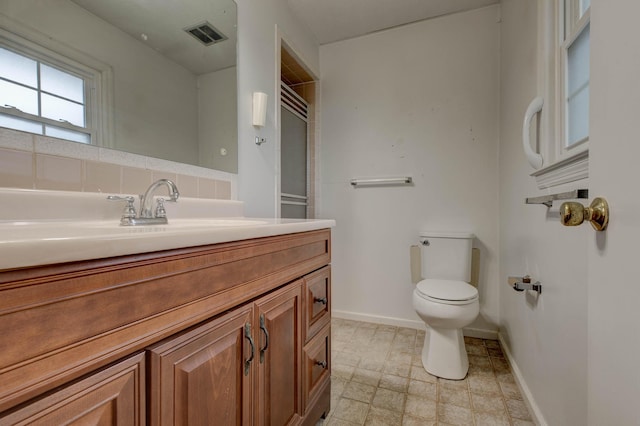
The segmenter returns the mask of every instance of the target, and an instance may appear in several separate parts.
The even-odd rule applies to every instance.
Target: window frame
[[[531,174],[536,180],[539,188],[543,189],[588,178],[589,146],[589,137],[570,146],[566,146],[568,129],[567,122],[567,98],[566,93],[568,73],[568,49],[581,33],[590,23],[590,5],[582,16],[576,19],[579,14],[581,0],[539,0],[538,17],[538,86],[546,101],[539,118],[541,122],[539,136],[541,153],[544,159],[543,167]],[[568,25],[573,26],[570,36],[565,39],[565,30]],[[565,12],[567,6],[573,16],[569,16]]]
[[[114,121],[113,71],[111,66],[74,49],[20,23],[3,16],[0,22],[0,46],[14,52],[81,78],[84,82],[85,98],[85,127],[75,125],[27,113],[14,109],[0,108],[0,112],[17,118],[26,119],[36,123],[48,125],[84,133],[89,135],[91,145],[106,147],[113,147]],[[49,137],[56,137],[47,135],[42,135]]]

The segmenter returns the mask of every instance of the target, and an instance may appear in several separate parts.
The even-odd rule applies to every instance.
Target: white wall
[[[198,163],[202,166],[233,173],[237,171],[237,74],[237,67],[231,67],[219,71],[206,74],[198,77],[198,111],[199,117],[198,122],[199,148]],[[221,154],[221,149],[226,149],[226,155]]]
[[[277,110],[276,106],[279,93],[279,34],[285,39],[288,45],[293,47],[306,65],[317,75],[319,67],[318,45],[314,38],[297,21],[283,0],[237,0],[239,33],[238,38],[238,119],[239,123],[238,138],[238,189],[239,199],[245,202],[245,215],[257,217],[276,217],[278,207],[279,151],[277,135],[279,134]],[[256,129],[251,125],[252,95],[256,90],[268,94],[267,123],[263,129]],[[253,141],[256,135],[266,138],[267,142],[258,147]]]
[[[534,171],[527,162],[522,149],[521,135],[523,116],[529,102],[538,94],[536,72],[537,3],[529,0],[502,0],[501,60],[500,193],[500,271],[499,275],[501,334],[529,391],[541,421],[553,425],[586,425],[587,401],[587,241],[594,236],[590,226],[571,228],[561,226],[558,217],[558,201],[549,211],[544,205],[525,205],[523,199],[547,193],[590,187],[585,181],[544,191],[538,191],[534,178],[528,175]],[[506,285],[508,276],[530,274],[533,278],[542,282],[543,292],[537,299],[526,293],[517,293]]]
[[[41,32],[64,44],[112,66],[114,75],[115,123],[114,149],[124,149],[129,152],[193,164],[197,164],[197,86],[195,76],[184,68],[168,60],[161,55],[68,0],[5,0],[0,3],[0,12]]]
[[[499,5],[421,22],[354,39],[321,46],[322,93],[321,149],[322,201],[319,211],[321,216],[335,218],[337,223],[333,237],[333,312],[365,319],[391,321],[412,326],[422,325],[412,306],[411,298],[414,287],[411,283],[409,269],[409,245],[417,243],[420,229],[473,231],[477,236],[476,244],[482,251],[480,286],[481,318],[473,327],[495,331],[498,319],[498,127],[499,64]],[[416,184],[406,187],[352,188],[348,181],[357,177],[406,176],[412,176]]]
[[[590,425],[639,425],[638,399],[640,392],[640,370],[638,363],[640,356],[640,321],[638,273],[638,243],[640,239],[640,203],[637,173],[640,148],[638,141],[638,114],[640,110],[640,86],[637,79],[640,74],[640,29],[637,22],[640,11],[640,3],[632,0],[592,2],[591,19],[591,92],[590,189],[592,196],[604,196],[611,206],[611,221],[607,232],[596,234],[591,229],[587,240],[589,272],[588,287],[588,419]]]

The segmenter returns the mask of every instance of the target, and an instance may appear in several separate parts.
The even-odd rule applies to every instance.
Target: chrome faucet
[[[179,197],[179,192],[175,184],[171,180],[165,179],[160,179],[151,184],[151,185],[141,197],[140,214],[140,218],[154,218],[158,216],[153,214],[151,207],[153,200],[153,194],[156,189],[162,185],[168,186],[170,199],[166,201],[176,202]],[[164,199],[159,199],[158,207],[157,210],[163,210],[163,205]]]
[[[168,222],[164,205],[165,198],[158,198],[155,210],[155,212],[152,211],[153,195],[157,188],[164,185],[169,189],[169,197],[168,201],[176,202],[179,197],[179,192],[176,185],[171,180],[165,179],[160,179],[151,184],[144,194],[140,196],[140,215],[137,217],[134,202],[134,197],[128,196],[123,197],[119,196],[108,196],[107,199],[117,201],[121,200],[127,203],[122,215],[120,222],[121,226],[129,226],[161,224],[167,224]]]

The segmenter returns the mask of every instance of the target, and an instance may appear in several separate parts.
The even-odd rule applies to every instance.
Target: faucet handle
[[[131,218],[136,218],[136,212],[134,204],[135,198],[131,196],[119,196],[109,195],[106,199],[113,201],[126,201],[126,205],[123,211],[122,219]]]
[[[164,207],[165,198],[158,198],[156,201],[155,217],[158,218],[165,218],[166,216],[166,211]],[[171,200],[166,200],[169,201]]]

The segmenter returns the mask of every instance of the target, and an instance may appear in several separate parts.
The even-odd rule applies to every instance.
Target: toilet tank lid
[[[434,231],[424,230],[420,232],[420,237],[443,238],[470,239],[476,238],[474,234],[469,232],[447,231]]]
[[[478,295],[477,289],[466,282],[460,281],[436,279],[427,279],[420,281],[417,285],[417,291],[425,296],[446,301],[462,301],[475,299]]]

